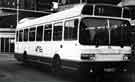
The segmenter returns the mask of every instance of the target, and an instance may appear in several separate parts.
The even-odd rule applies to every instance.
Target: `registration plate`
[[[117,70],[114,68],[104,68],[104,72],[115,72]]]

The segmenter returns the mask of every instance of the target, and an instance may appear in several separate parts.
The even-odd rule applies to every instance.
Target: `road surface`
[[[74,72],[64,71],[59,75],[55,75],[48,70],[51,68],[38,64],[24,64],[20,63],[14,59],[13,54],[0,54],[0,82],[78,82],[77,78],[74,77]],[[93,77],[87,76],[90,78],[84,79],[86,80],[82,82],[135,82],[135,74],[133,73],[104,73],[95,77],[94,75]]]

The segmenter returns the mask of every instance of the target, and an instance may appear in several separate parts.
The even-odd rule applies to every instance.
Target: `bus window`
[[[123,17],[127,18],[131,18],[131,14],[129,8],[124,8]]]
[[[107,26],[107,20],[105,19],[93,18],[85,17],[87,18],[83,18],[81,21],[80,26],[80,33],[79,34],[80,38],[79,39],[81,40],[79,40],[81,44],[86,45],[108,45],[109,39],[108,40],[109,35],[108,32],[109,34]]]
[[[131,43],[130,36],[131,38],[130,28],[131,30],[129,22],[124,20],[116,19],[112,19],[98,18],[94,18],[86,17],[85,19],[84,17],[80,23],[80,35],[79,42],[84,45],[109,45],[118,46],[122,46],[124,45],[129,46]]]
[[[44,30],[44,41],[50,41],[51,39],[52,28],[52,24],[47,24],[49,25],[45,25]]]
[[[28,29],[24,29],[24,41],[28,41]]]
[[[131,29],[129,22],[124,20],[120,20],[110,19],[110,23],[109,21],[111,29],[111,45],[115,45],[116,46],[121,45],[119,46],[127,45],[125,46],[131,45],[131,40],[132,42],[131,36],[132,38]]]
[[[65,22],[65,26],[64,29],[65,27],[64,32],[64,40],[76,40],[77,38],[77,31],[78,23],[78,19],[74,20],[67,21]]]
[[[37,29],[36,41],[42,41],[43,33],[43,26],[38,26]]]
[[[92,15],[93,13],[93,6],[91,5],[88,5],[84,6],[84,7],[82,11],[82,14],[88,15]]]
[[[62,31],[63,23],[61,22],[62,23],[58,23],[54,24],[53,36],[53,40],[56,41],[62,40]]]
[[[117,17],[121,17],[121,14],[122,8],[118,7],[108,6],[103,5],[105,6],[101,5],[97,5],[95,8],[95,15],[102,16],[108,16]]]
[[[29,41],[35,41],[35,31],[36,29],[35,28],[31,28],[29,32]]]
[[[19,33],[19,40],[20,42],[23,41],[23,30],[20,30]]]
[[[16,41],[20,41],[17,39],[19,38],[18,33],[20,32],[16,31]]]

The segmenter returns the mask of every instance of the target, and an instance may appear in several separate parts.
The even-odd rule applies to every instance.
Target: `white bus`
[[[115,71],[118,69],[123,69],[126,67],[129,60],[129,56],[131,55],[131,51],[130,44],[131,46],[130,37],[130,25],[128,15],[128,10],[123,8],[112,5],[102,4],[84,4],[86,3],[82,4],[75,5],[71,8],[52,14],[38,18],[32,19],[26,21],[20,22],[17,26],[16,31],[15,54],[15,58],[20,61],[27,62],[36,62],[51,65],[53,70],[57,71],[61,69],[61,68],[75,70],[80,70],[80,69],[86,72],[90,72],[103,71],[110,72]]]

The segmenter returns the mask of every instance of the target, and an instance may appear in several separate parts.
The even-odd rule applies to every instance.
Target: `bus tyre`
[[[22,59],[24,64],[25,63],[27,62],[27,53],[25,51],[22,58],[24,59]]]
[[[61,69],[61,61],[59,56],[55,56],[52,61],[52,65],[51,70],[52,68],[52,73],[55,74],[55,75],[60,73]]]

